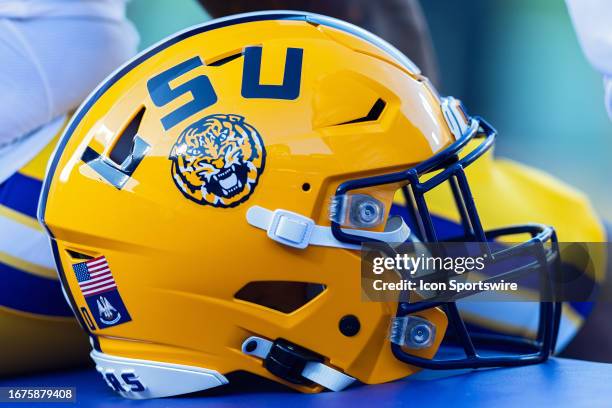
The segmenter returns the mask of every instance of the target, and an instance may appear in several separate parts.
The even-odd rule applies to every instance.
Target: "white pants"
[[[580,44],[588,60],[598,71],[602,73],[604,79],[605,99],[605,104],[609,116],[612,120],[612,1],[608,0],[566,0],[569,12],[576,30]]]
[[[2,1],[0,1],[0,150],[10,150],[10,144],[14,144],[34,130],[77,107],[99,82],[136,52],[138,36],[131,23],[123,17],[125,5],[122,1],[113,5],[124,9],[118,13],[79,14],[80,10],[69,10],[62,16],[61,2],[58,10],[47,10],[23,17],[23,10],[19,10],[17,17],[2,12]],[[97,8],[106,7],[102,1]]]

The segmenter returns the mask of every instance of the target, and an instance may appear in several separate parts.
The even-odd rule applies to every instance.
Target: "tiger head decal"
[[[205,117],[189,126],[180,134],[171,151],[169,158],[172,162],[171,170],[174,183],[186,197],[200,204],[224,208],[236,206],[245,201],[254,190],[265,164],[265,150],[261,137],[255,128],[245,122],[242,116],[231,114],[214,114]]]

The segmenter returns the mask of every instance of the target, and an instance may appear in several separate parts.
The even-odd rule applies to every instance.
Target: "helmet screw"
[[[342,334],[348,337],[355,336],[360,330],[360,324],[359,320],[356,316],[352,315],[346,315],[340,319],[339,324],[339,329]]]
[[[374,222],[378,216],[378,209],[375,205],[370,202],[363,202],[359,204],[359,208],[360,214],[362,221],[366,224]]]
[[[419,323],[410,328],[408,335],[408,342],[411,346],[416,347],[421,347],[426,344],[430,343],[433,333],[431,328],[429,324],[425,323]]]

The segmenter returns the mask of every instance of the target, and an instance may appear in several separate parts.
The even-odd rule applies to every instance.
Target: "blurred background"
[[[431,33],[440,69],[439,89],[441,94],[453,95],[463,100],[470,113],[484,116],[499,130],[497,154],[544,170],[587,193],[600,214],[612,221],[612,157],[612,124],[607,117],[603,101],[604,94],[601,76],[589,66],[581,51],[564,2],[560,0],[511,0],[507,1],[473,0],[427,0],[421,2]],[[141,36],[140,49],[144,48],[183,28],[206,21],[210,18],[195,0],[132,0],[128,6],[128,16],[135,24]]]

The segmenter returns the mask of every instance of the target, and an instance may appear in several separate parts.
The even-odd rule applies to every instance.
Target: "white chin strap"
[[[311,361],[306,363],[301,375],[305,378],[330,390],[335,391],[340,391],[347,387],[355,381],[356,379],[320,362]],[[242,345],[242,350],[245,354],[257,357],[263,360],[267,357],[273,345],[272,341],[255,336],[251,336],[244,341]]]
[[[305,248],[309,245],[323,246],[350,249],[360,249],[360,246],[339,241],[334,236],[330,227],[318,225],[311,219],[300,214],[285,210],[277,209],[273,211],[259,206],[253,206],[248,209],[246,216],[248,224],[267,231],[268,237],[285,245],[301,249]],[[351,229],[342,231],[353,235],[385,242],[404,242],[410,237],[410,229],[403,220],[397,218],[397,226],[391,225],[390,231],[378,232]]]

